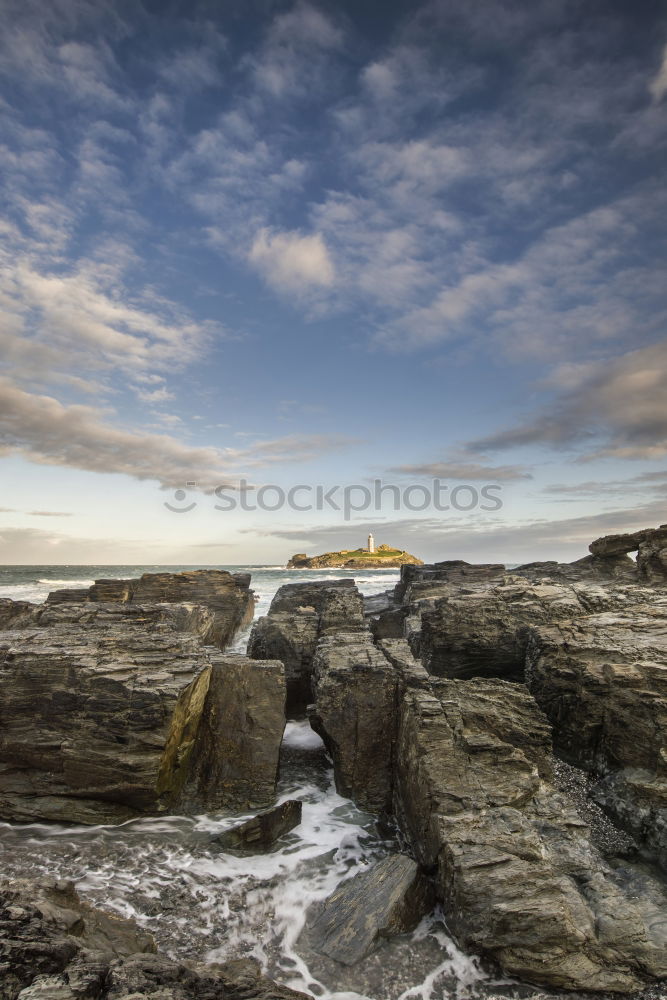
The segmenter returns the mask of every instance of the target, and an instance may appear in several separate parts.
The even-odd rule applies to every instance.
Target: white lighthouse
[[[374,538],[372,534],[368,534],[368,540],[367,551],[374,554],[375,550]]]

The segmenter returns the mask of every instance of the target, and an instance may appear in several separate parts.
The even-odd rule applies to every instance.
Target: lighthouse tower
[[[374,538],[372,534],[368,534],[368,542],[367,551],[374,554],[375,550]]]

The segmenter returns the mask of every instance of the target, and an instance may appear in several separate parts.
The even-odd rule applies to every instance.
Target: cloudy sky
[[[274,563],[292,554],[359,544],[368,530],[427,559],[578,557],[595,535],[665,522],[667,487],[666,315],[667,11],[653,0],[432,0],[428,2],[235,0],[0,0],[0,172],[3,195],[0,250],[0,449],[2,473],[0,560],[4,563]],[[319,493],[354,485],[349,520],[343,510],[250,510],[261,487],[267,508],[297,484],[302,508]],[[379,504],[363,505],[375,479],[399,487]],[[425,504],[435,477],[459,503]],[[503,504],[482,504],[483,490],[491,484]]]

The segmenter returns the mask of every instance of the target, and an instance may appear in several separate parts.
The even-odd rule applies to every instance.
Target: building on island
[[[372,534],[368,534],[368,542],[367,551],[374,554],[375,550],[374,538]]]

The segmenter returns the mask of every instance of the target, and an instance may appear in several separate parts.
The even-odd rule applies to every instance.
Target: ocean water
[[[337,885],[398,847],[395,841],[376,825],[375,818],[336,793],[331,765],[320,739],[303,720],[287,724],[282,752],[278,801],[296,797],[303,802],[303,822],[269,853],[249,858],[221,851],[215,844],[215,835],[244,817],[225,814],[147,818],[116,826],[85,827],[50,824],[0,824],[0,867],[5,875],[33,877],[47,873],[74,880],[83,898],[135,920],[153,933],[160,949],[176,958],[218,961],[236,957],[253,957],[278,981],[327,1000],[459,1000],[514,995],[513,987],[484,970],[477,959],[460,951],[447,931],[446,915],[437,909],[414,932],[382,943],[376,952],[349,970],[312,950],[307,934],[308,908],[331,893]],[[89,585],[97,578],[125,578],[148,572],[199,568],[151,566],[0,567],[0,597],[42,602],[51,589]],[[258,598],[256,615],[265,613],[276,590],[285,582],[353,576],[363,594],[377,593],[392,587],[399,577],[396,570],[342,571],[331,570],[287,571],[283,567],[219,566],[234,572],[249,571]],[[247,633],[234,644],[238,650],[245,648]]]

